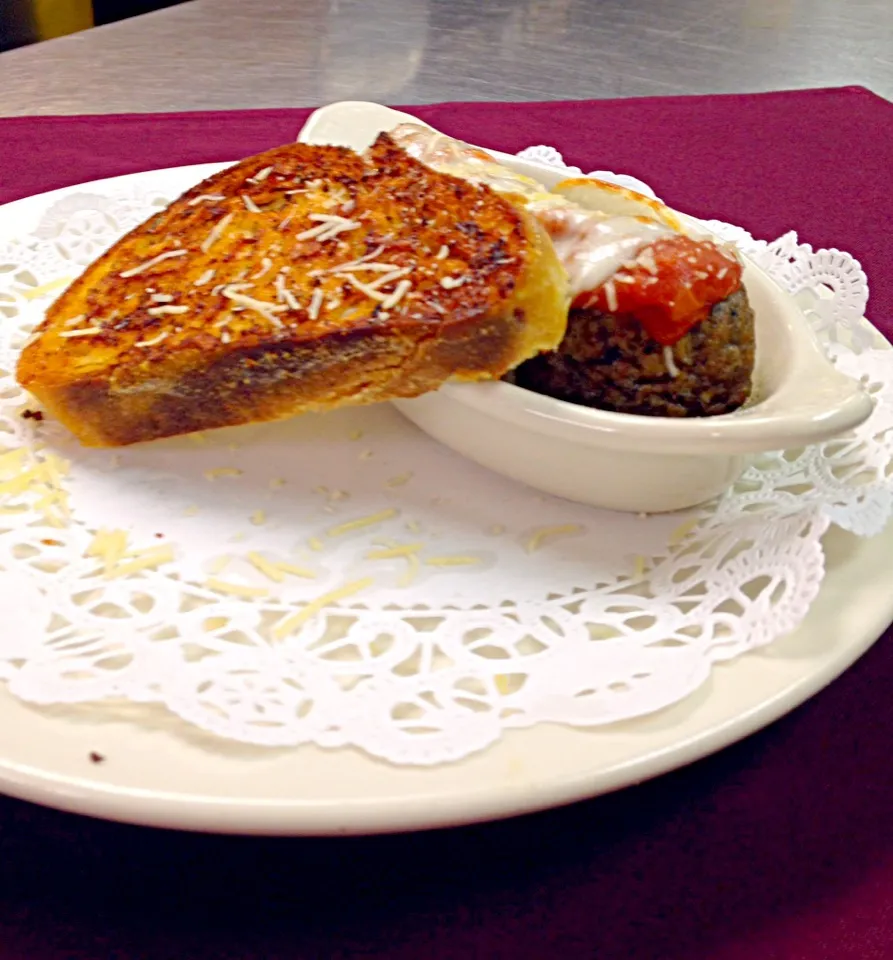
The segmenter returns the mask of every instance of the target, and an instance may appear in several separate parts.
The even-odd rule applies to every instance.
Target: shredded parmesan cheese
[[[317,289],[313,292],[308,310],[308,318],[313,321],[317,320],[323,303],[324,295],[322,289]]]
[[[221,294],[228,299],[241,306],[253,310],[275,326],[282,327],[282,322],[274,315],[284,311],[286,307],[277,305],[271,302],[259,300],[242,293],[239,288],[240,284],[231,284],[221,289]]]
[[[478,558],[470,556],[453,555],[451,556],[438,556],[430,557],[425,559],[425,564],[431,566],[440,567],[463,566],[480,564],[481,560]]]
[[[256,552],[249,552],[246,559],[262,574],[275,582],[280,583],[285,579],[285,575],[279,565],[268,560],[260,554]]]
[[[193,206],[203,202],[208,202],[221,201],[226,199],[225,196],[216,194],[205,194],[197,196],[188,202],[188,206]]]
[[[157,293],[153,293],[150,298],[153,302],[160,303],[170,303],[175,299],[173,295],[167,294]]]
[[[96,557],[103,561],[105,575],[109,576],[112,570],[120,561],[127,549],[128,535],[125,530],[117,529],[111,531],[100,529],[88,546],[85,552],[85,557]]]
[[[169,545],[165,545],[129,554],[127,555],[134,558],[128,562],[118,564],[107,576],[111,578],[117,578],[129,576],[135,573],[150,569],[155,569],[164,564],[172,562],[175,558],[173,547]]]
[[[669,545],[675,546],[683,542],[688,536],[698,525],[698,518],[691,518],[678,526],[669,536]]]
[[[328,536],[333,537],[337,537],[349,532],[359,529],[377,524],[396,516],[398,512],[396,509],[390,508],[368,516],[349,521],[331,528],[327,532]]]
[[[645,576],[647,568],[646,565],[646,558],[642,555],[638,555],[635,557],[634,576],[636,580],[640,580]]]
[[[448,246],[444,244],[440,248],[436,254],[435,259],[440,260],[446,259],[449,255],[450,251]]]
[[[322,541],[317,537],[310,537],[307,542],[310,549],[318,552],[324,550],[324,545]]]
[[[212,560],[209,565],[209,572],[213,575],[219,575],[228,565],[231,559],[229,555],[221,555]]]
[[[72,277],[65,277],[59,278],[41,285],[22,292],[22,296],[27,300],[34,300],[65,286],[71,281]]]
[[[177,315],[181,315],[189,312],[189,307],[185,306],[166,305],[162,306],[152,307],[147,310],[148,314],[152,316]]]
[[[207,580],[204,585],[207,588],[216,592],[247,599],[261,598],[268,596],[269,590],[264,587],[254,587],[247,585],[233,583],[213,577]]]
[[[285,285],[285,276],[280,272],[276,277],[274,283],[278,300],[285,303],[291,310],[300,310],[300,304],[292,292]]]
[[[161,331],[153,338],[136,342],[135,346],[142,348],[146,348],[154,346],[164,341],[168,337],[169,333],[168,331]]]
[[[610,279],[604,284],[604,288],[606,299],[606,303],[609,311],[613,313],[617,312],[619,306],[616,288],[614,281]]]
[[[399,558],[403,558],[417,553],[424,547],[424,543],[420,542],[393,546],[388,548],[370,552],[366,554],[366,559],[375,560],[383,560]]]
[[[647,272],[653,276],[657,276],[658,269],[653,251],[650,247],[646,247],[636,258],[636,263],[644,268]]]
[[[372,578],[364,578],[346,584],[341,587],[324,594],[307,604],[303,608],[274,627],[272,632],[275,640],[282,640],[320,612],[329,605],[352,596],[371,586],[374,582]]]
[[[254,525],[258,526],[262,525],[266,523],[266,513],[262,510],[257,510],[252,514],[250,518],[250,522]]]
[[[663,346],[663,358],[668,373],[673,379],[679,376],[680,372],[675,362],[672,347],[668,346]]]
[[[534,532],[528,540],[526,546],[527,553],[532,553],[539,549],[546,540],[560,536],[577,534],[581,532],[581,528],[577,525],[573,524],[562,525],[542,528]]]
[[[382,303],[382,309],[388,310],[394,307],[406,294],[411,289],[412,285],[410,280],[404,279],[399,281],[393,293],[386,299]]]
[[[341,233],[351,231],[362,226],[361,222],[336,215],[326,214],[310,214],[308,219],[319,224],[296,235],[297,240],[317,239],[321,243],[337,237]]]
[[[249,279],[254,281],[266,275],[273,267],[273,261],[269,256],[264,256],[261,261],[261,265],[259,268]]]
[[[202,274],[198,279],[194,281],[193,285],[197,287],[204,286],[214,278],[216,271],[214,268],[210,268]]]
[[[261,209],[249,195],[242,195],[242,200],[247,210],[252,213],[262,213]]]
[[[386,485],[392,488],[402,486],[409,482],[413,475],[413,472],[408,472],[401,475],[394,476],[387,481]]]
[[[237,477],[242,475],[243,471],[237,468],[225,467],[220,467],[207,470],[204,473],[205,478],[211,481],[224,477]]]
[[[203,253],[208,253],[212,247],[222,235],[233,218],[234,213],[228,213],[219,221],[215,225],[202,243],[200,248]]]
[[[58,335],[61,338],[70,338],[84,336],[93,336],[101,333],[102,329],[97,326],[90,327],[81,329],[60,331]]]
[[[388,300],[390,295],[386,295],[379,292],[374,286],[364,283],[351,274],[348,274],[346,278],[350,284],[370,298],[382,303]]]
[[[149,260],[131,269],[124,271],[118,275],[122,278],[128,278],[139,274],[165,260],[178,257],[185,256],[187,251],[182,249],[178,249],[164,252]]]
[[[378,246],[371,252],[364,256],[351,261],[339,264],[326,270],[318,271],[315,270],[310,272],[311,276],[320,273],[334,273],[351,271],[361,267],[361,265],[369,265],[368,268],[380,270],[384,268],[393,269],[393,265],[376,263],[373,268],[370,264],[375,261],[375,258],[383,252],[384,246]]]
[[[309,579],[317,579],[317,573],[311,569],[287,563],[280,563],[276,565],[283,573]]]
[[[442,278],[440,281],[440,286],[448,291],[462,286],[466,278],[462,277],[456,278],[447,276]]]
[[[248,182],[256,184],[263,183],[274,170],[274,166],[268,166],[259,171],[254,177],[248,178]]]

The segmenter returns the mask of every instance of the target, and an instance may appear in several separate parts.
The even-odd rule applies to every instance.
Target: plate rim
[[[462,804],[452,795],[421,795],[408,801],[396,795],[385,801],[364,796],[322,800],[242,798],[138,788],[97,776],[72,776],[37,765],[12,761],[0,742],[0,792],[9,796],[74,813],[133,824],[214,833],[278,835],[331,835],[406,832],[501,819],[564,805],[617,790],[691,764],[762,729],[814,696],[856,662],[884,633],[893,618],[893,589],[875,591],[879,598],[871,609],[861,611],[863,622],[854,637],[847,639],[829,662],[816,664],[805,658],[801,675],[729,720],[707,726],[696,735],[598,770],[598,765],[577,769],[558,781],[539,783],[520,792],[516,787],[487,787],[467,794]],[[197,180],[236,161],[166,167],[79,183],[19,199],[1,206],[0,241],[15,238],[15,222],[73,192],[116,188],[140,179],[164,176],[188,177],[195,172]],[[877,584],[893,582],[893,576],[862,558],[880,543],[893,547],[893,524],[875,538],[857,541],[848,562],[859,569],[859,578]],[[819,594],[833,592],[837,580],[856,573],[829,569]],[[26,711],[33,710],[4,689],[0,693],[0,713],[11,704]],[[714,664],[713,671],[734,671],[735,665],[756,655],[752,652],[725,664]],[[815,631],[815,604],[797,632]],[[505,739],[522,740],[529,730],[507,731]],[[461,768],[466,760],[432,769]],[[68,730],[69,719],[50,720]],[[362,763],[383,763],[364,757]],[[175,735],[165,742],[181,742]],[[110,768],[98,767],[106,775]]]

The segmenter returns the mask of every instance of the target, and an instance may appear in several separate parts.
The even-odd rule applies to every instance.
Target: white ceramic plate
[[[833,531],[826,539],[828,574],[808,619],[795,634],[761,651],[715,667],[710,681],[686,701],[650,717],[592,731],[549,726],[511,732],[490,750],[458,763],[435,768],[397,768],[349,750],[261,750],[204,735],[161,710],[137,705],[40,709],[20,703],[0,688],[0,791],[54,807],[100,817],[158,826],[231,833],[338,834],[411,830],[506,817],[590,797],[650,778],[713,752],[782,716],[834,679],[873,643],[893,617],[893,572],[889,568],[893,527],[871,541]],[[152,178],[134,174],[7,204],[0,215],[0,240],[29,232],[47,207],[70,192],[95,192],[132,185],[135,190]],[[184,189],[225,165],[213,164],[179,169],[174,176]],[[91,752],[103,756],[102,763],[91,762]]]

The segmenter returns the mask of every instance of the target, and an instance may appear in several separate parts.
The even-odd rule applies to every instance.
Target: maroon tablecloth
[[[427,835],[349,840],[263,840],[180,835],[105,824],[0,799],[0,960],[224,960],[365,957],[386,960],[755,960],[893,959],[893,637],[889,634],[837,683],[774,727],[690,768],[609,797],[516,821]],[[893,106],[861,88],[747,96],[534,104],[449,104],[409,108],[442,130],[510,152],[539,142],[555,145],[572,164],[638,174],[678,208],[742,224],[759,236],[773,237],[792,227],[815,246],[838,246],[860,258],[872,282],[871,318],[893,335],[893,269],[887,259],[893,214],[887,183],[893,164]],[[293,138],[307,110],[153,116],[0,120],[0,201],[98,177],[162,166],[235,158]]]

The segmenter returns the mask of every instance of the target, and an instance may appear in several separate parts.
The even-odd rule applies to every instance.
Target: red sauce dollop
[[[577,296],[573,306],[630,316],[639,321],[653,339],[664,346],[672,346],[696,325],[707,317],[713,307],[736,291],[741,285],[742,268],[739,262],[710,241],[700,241],[677,235],[658,240],[641,252],[635,262],[622,268],[601,288]],[[612,284],[615,297],[610,291]]]

